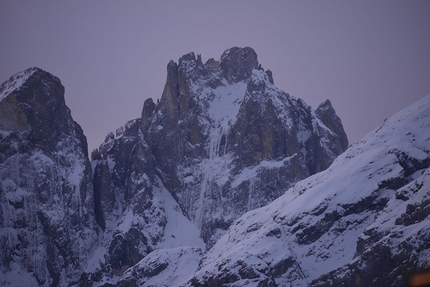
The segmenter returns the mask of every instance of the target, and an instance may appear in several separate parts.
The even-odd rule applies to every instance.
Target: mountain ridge
[[[85,134],[73,119],[64,99],[64,88],[58,78],[35,67],[14,75],[0,87],[0,166],[1,190],[0,237],[2,284],[13,286],[26,280],[35,286],[148,286],[152,284],[159,286],[275,286],[289,284],[300,286],[375,286],[405,283],[412,269],[405,268],[405,264],[422,268],[428,261],[428,248],[425,244],[427,212],[429,149],[425,131],[430,126],[425,116],[429,114],[428,98],[389,119],[377,130],[347,149],[348,141],[339,118],[328,99],[314,110],[302,100],[293,97],[274,86],[272,72],[262,69],[254,49],[233,47],[222,54],[219,61],[212,59],[203,64],[201,56],[190,53],[168,63],[165,88],[159,101],[145,100],[141,115],[108,135],[99,148],[93,151],[89,162]],[[385,269],[374,264],[389,257]],[[416,250],[411,258],[405,258],[405,250]],[[20,273],[22,281],[12,282]],[[352,248],[347,240],[354,240]],[[397,216],[400,207],[405,209]]]

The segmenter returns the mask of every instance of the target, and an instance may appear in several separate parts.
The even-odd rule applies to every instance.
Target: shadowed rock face
[[[339,135],[339,141],[333,141],[337,144],[336,149],[339,151],[345,151],[348,147],[348,142],[347,137],[340,119],[336,114],[331,104],[330,100],[326,100],[326,101],[320,104],[316,110],[315,113],[317,116],[323,123],[326,126],[331,130],[337,135]]]
[[[7,284],[9,268],[22,270],[22,275],[29,271],[38,285],[47,286],[56,286],[64,284],[65,280],[78,280],[82,271],[90,246],[95,242],[97,228],[95,223],[93,209],[94,204],[91,167],[88,156],[86,139],[79,125],[73,120],[64,100],[64,88],[58,78],[38,68],[31,68],[15,75],[0,87],[0,204],[0,265],[4,271],[5,284]],[[25,281],[30,285],[35,283]]]
[[[232,82],[237,82],[242,81],[248,79],[251,75],[253,69],[257,69],[258,65],[257,54],[253,49],[248,47],[244,48],[233,47],[233,48],[226,50],[222,55],[220,60],[221,62],[221,67],[225,78]]]
[[[4,83],[0,89],[5,94],[0,106],[0,129],[4,131],[13,132],[26,132],[30,144],[29,148],[37,147],[46,152],[54,150],[58,142],[65,138],[65,133],[69,133],[78,143],[85,156],[88,156],[86,139],[80,126],[74,122],[71,116],[69,108],[66,106],[64,98],[64,88],[58,78],[37,68],[31,68],[14,76],[8,81]],[[19,88],[11,91],[10,84],[18,82],[22,84]]]

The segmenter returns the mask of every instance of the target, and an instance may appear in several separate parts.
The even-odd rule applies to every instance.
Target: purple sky
[[[108,132],[115,130],[129,120],[139,117],[144,100],[149,97],[156,99],[161,96],[166,78],[166,67],[169,60],[177,60],[183,55],[191,51],[202,55],[203,62],[210,58],[218,59],[224,50],[234,46],[254,48],[264,69],[272,70],[276,86],[294,96],[302,99],[315,108],[328,97],[341,118],[351,143],[355,142],[382,123],[384,119],[430,93],[430,1],[298,1],[140,1],[136,0],[124,1],[22,1],[0,0],[0,83],[15,73],[33,66],[37,66],[59,77],[66,89],[66,101],[74,118],[82,127],[88,139],[90,152],[102,142]]]

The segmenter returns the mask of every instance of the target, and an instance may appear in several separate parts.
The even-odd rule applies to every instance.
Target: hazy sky
[[[272,70],[275,84],[290,95],[301,98],[314,108],[328,97],[341,118],[350,142],[355,142],[382,123],[384,119],[430,93],[430,1],[246,1],[242,0],[224,1],[149,1],[138,0],[118,1],[48,1],[0,0],[0,82],[4,82],[15,73],[33,66],[37,66],[59,77],[66,89],[66,101],[74,118],[82,127],[88,139],[90,152],[102,142],[108,132],[115,130],[129,120],[139,117],[145,99],[151,97],[155,99],[160,97],[165,84],[167,63],[191,51],[202,55],[203,62],[211,58],[219,59],[224,50],[234,46],[254,48],[264,69]]]

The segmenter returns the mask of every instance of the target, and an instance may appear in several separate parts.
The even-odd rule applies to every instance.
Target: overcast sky
[[[315,109],[324,99],[330,99],[343,124],[351,144],[382,123],[384,119],[430,93],[430,1],[246,1],[242,0],[224,1],[110,1],[48,1],[0,0],[0,82],[4,82],[13,74],[30,67],[37,66],[59,77],[66,89],[66,101],[74,118],[82,127],[88,139],[90,151],[102,143],[107,133],[114,131],[129,120],[139,117],[145,98],[160,99],[166,78],[166,67],[170,59],[176,61],[183,55],[191,51],[202,55],[203,62],[210,58],[219,59],[224,50],[234,46],[254,48],[264,69],[271,69],[276,86],[295,97],[301,98]]]

